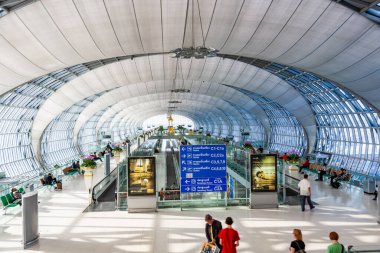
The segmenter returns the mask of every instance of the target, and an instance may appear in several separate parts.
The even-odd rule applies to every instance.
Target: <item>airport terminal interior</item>
[[[330,232],[336,231],[347,252],[380,252],[380,200],[376,197],[380,178],[380,0],[0,0],[0,252],[11,253],[28,251],[38,253],[63,252],[219,253],[216,246],[201,248],[207,237],[205,215],[210,214],[226,228],[226,217],[233,217],[232,227],[240,234],[238,253],[293,252],[293,229],[301,229],[306,252],[338,252],[328,250]],[[308,174],[313,208],[301,209],[304,192],[300,187]],[[221,253],[230,253],[225,246]]]

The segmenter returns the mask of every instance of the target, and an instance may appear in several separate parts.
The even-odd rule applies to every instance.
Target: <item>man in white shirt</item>
[[[305,200],[307,200],[309,206],[311,211],[315,207],[312,202],[311,199],[311,192],[310,183],[308,179],[308,175],[306,174],[304,174],[304,179],[299,182],[298,187],[300,191],[301,208],[303,212],[304,210],[305,212]]]

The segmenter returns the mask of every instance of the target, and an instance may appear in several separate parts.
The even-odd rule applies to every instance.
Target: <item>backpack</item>
[[[339,188],[341,184],[339,182],[335,181],[332,183],[332,187],[338,189]]]

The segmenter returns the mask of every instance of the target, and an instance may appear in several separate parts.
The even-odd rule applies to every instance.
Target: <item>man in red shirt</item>
[[[306,158],[306,160],[299,168],[299,173],[303,172],[302,171],[302,169],[307,168],[311,167],[310,166],[310,162],[308,158]]]
[[[223,229],[219,234],[220,243],[222,246],[222,253],[236,253],[236,247],[239,246],[239,242],[240,238],[238,232],[232,228],[233,221],[231,217],[227,217],[226,220],[227,228]]]

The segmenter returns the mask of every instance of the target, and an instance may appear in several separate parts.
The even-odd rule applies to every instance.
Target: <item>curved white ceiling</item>
[[[91,95],[124,86],[123,91],[110,91],[111,96],[106,93],[92,103],[93,111],[85,110],[82,114],[87,114],[87,118],[100,109],[104,109],[101,104],[112,104],[124,99],[123,93],[127,91],[130,97],[148,94],[153,94],[177,88],[185,88],[196,93],[205,93],[217,97],[224,94],[227,101],[235,95],[238,99],[242,94],[238,94],[229,87],[214,84],[220,83],[248,90],[269,98],[277,102],[296,116],[302,125],[310,132],[308,136],[314,136],[315,130],[315,120],[309,104],[298,91],[281,79],[268,72],[251,65],[234,60],[216,57],[204,59],[185,59],[179,60],[171,58],[166,54],[162,55],[147,56],[111,63],[88,72],[70,81],[56,92],[41,106],[33,124],[32,133],[33,146],[38,149],[38,144],[43,131],[49,123],[54,118],[67,108]],[[173,85],[173,79],[182,79],[186,80],[177,80]],[[101,105],[97,109],[96,104]],[[247,97],[247,102],[251,100]]]
[[[119,125],[128,120],[131,120],[130,123],[141,124],[145,120],[147,116],[155,115],[165,113],[165,109],[159,107],[163,101],[148,101],[143,103],[133,105],[128,107],[122,111],[109,121],[109,118],[99,122],[96,129],[100,130],[107,121],[109,124],[108,129],[113,129],[113,125],[117,124]],[[183,114],[188,115],[193,112],[193,116],[195,116],[201,119],[205,119],[210,120],[213,122],[218,121],[221,119],[223,124],[220,124],[220,126],[224,125],[225,126],[232,127],[234,126],[232,121],[237,122],[243,126],[247,124],[241,116],[239,118],[239,112],[236,112],[236,115],[232,116],[227,114],[224,110],[231,108],[226,108],[225,103],[223,108],[216,107],[211,109],[210,108],[209,104],[200,102],[201,101],[190,101],[189,106],[188,107],[184,106],[180,108],[175,112],[178,114]],[[136,111],[144,111],[144,114],[136,113]],[[196,102],[196,106],[192,103]]]
[[[380,104],[377,95],[379,91],[380,31],[379,26],[357,13],[341,5],[329,0],[310,1],[292,0],[249,0],[245,1],[213,0],[200,0],[199,4],[206,45],[219,49],[223,53],[257,58],[289,65],[310,71],[342,84],[363,97],[380,109]],[[0,19],[0,95],[29,80],[56,70],[76,64],[116,56],[166,52],[184,45],[188,47],[191,40],[189,29],[184,39],[184,32],[187,0],[169,0],[157,1],[141,0],[137,1],[127,0],[78,0],[71,1],[51,0],[35,1],[10,13]],[[202,39],[198,13],[195,9],[194,38],[196,45],[201,44]]]
[[[140,96],[141,100],[137,99],[134,101],[127,100],[122,103],[130,106],[122,106],[118,110],[114,107],[108,116],[106,112],[99,120],[97,126],[97,131],[101,126],[109,117],[115,118],[111,123],[111,129],[114,122],[115,124],[114,120],[118,120],[118,118],[123,117],[127,115],[132,115],[136,117],[136,120],[141,120],[146,117],[143,112],[144,112],[150,108],[155,108],[158,112],[162,113],[166,113],[168,104],[167,103],[169,97],[170,99],[170,94],[165,94],[167,98],[154,98],[149,100],[143,99],[149,96]],[[213,97],[209,97],[202,95],[197,95],[199,96],[188,97],[184,99],[182,104],[176,105],[177,109],[175,109],[180,111],[188,108],[196,112],[204,114],[203,118],[212,113],[216,110],[222,110],[225,115],[229,115],[242,124],[242,128],[246,123],[241,112],[237,110],[232,106],[224,101]]]
[[[265,128],[269,129],[267,117],[264,111],[251,99],[247,96],[231,88],[212,83],[204,84],[202,85],[206,91],[194,89],[193,93],[176,94],[164,92],[138,96],[131,96],[128,86],[121,87],[105,94],[97,99],[84,110],[77,119],[74,129],[74,136],[76,136],[82,126],[92,115],[98,111],[109,107],[98,121],[103,122],[110,117],[131,105],[157,100],[161,101],[160,108],[164,113],[167,112],[169,104],[168,101],[172,99],[183,101],[182,104],[172,104],[172,106],[181,107],[185,104],[191,107],[196,107],[197,103],[196,101],[201,101],[204,103],[208,103],[209,108],[217,107],[217,108],[227,106],[232,109],[225,112],[236,115],[236,109],[229,105],[226,101],[239,105],[251,113],[255,115],[265,124]],[[141,111],[135,111],[136,115],[143,115],[143,112],[148,108],[140,107]],[[160,82],[155,82],[151,85],[159,85]],[[214,92],[219,89],[219,93]],[[239,118],[239,113],[235,116]],[[192,103],[188,103],[191,101],[195,101]],[[203,113],[207,113],[207,111],[203,111]]]

